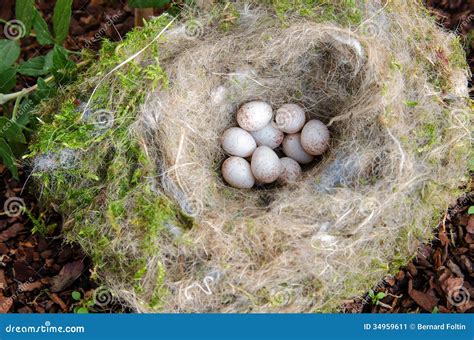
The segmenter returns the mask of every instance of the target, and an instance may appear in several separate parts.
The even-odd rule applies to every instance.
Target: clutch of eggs
[[[239,127],[231,127],[224,132],[221,138],[221,144],[223,149],[230,157],[226,159],[222,165],[221,169],[224,180],[233,187],[241,189],[250,189],[256,184],[266,184],[274,182],[284,184],[297,181],[302,173],[301,164],[311,163],[315,157],[322,154],[329,148],[330,134],[325,124],[318,120],[313,119],[306,122],[306,114],[302,107],[293,103],[284,104],[277,110],[274,117],[272,106],[264,101],[252,101],[242,105],[238,110],[236,119]],[[278,147],[287,157],[280,158],[275,151]]]

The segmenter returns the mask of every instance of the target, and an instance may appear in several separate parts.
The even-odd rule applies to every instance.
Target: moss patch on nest
[[[143,63],[133,60],[97,86],[96,82],[101,79],[120,62],[141,49],[162,29],[169,23],[171,18],[165,16],[147,23],[143,29],[130,32],[123,43],[111,43],[105,40],[99,55],[100,62],[84,73],[75,85],[68,88],[53,102],[49,103],[42,108],[41,125],[27,159],[31,162],[35,176],[41,184],[41,201],[54,202],[66,218],[63,229],[67,239],[80,243],[92,258],[96,271],[100,273],[106,268],[110,275],[134,277],[134,287],[138,293],[142,291],[141,280],[146,272],[146,267],[149,257],[156,254],[155,241],[170,232],[165,226],[169,222],[176,223],[180,214],[166,196],[157,196],[149,179],[155,169],[140,141],[134,133],[132,125],[136,122],[140,106],[149,90],[168,87],[168,78],[159,65],[159,54],[155,45],[146,51],[153,62]],[[123,242],[123,233],[134,232],[129,237],[140,239],[139,250],[140,256],[136,257],[137,249],[125,249],[117,250],[116,241]],[[150,301],[151,308],[159,306],[162,297],[167,290],[159,288]],[[164,269],[156,273],[156,286],[161,287],[164,279]],[[129,225],[131,230],[123,230],[122,225]],[[95,87],[95,93],[89,97]]]

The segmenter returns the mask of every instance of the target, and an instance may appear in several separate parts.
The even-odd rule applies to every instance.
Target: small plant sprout
[[[84,296],[78,291],[72,291],[71,296],[74,301],[73,306],[73,312],[77,314],[86,314],[94,310],[93,308],[95,304],[95,302],[93,298],[87,298],[84,294]]]

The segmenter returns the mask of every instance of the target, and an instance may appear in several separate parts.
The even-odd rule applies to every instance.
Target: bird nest
[[[440,30],[422,8],[410,1],[359,7],[348,5],[332,8],[332,17],[321,17],[324,7],[292,9],[279,5],[257,5],[241,2],[218,6],[205,14],[190,10],[174,23],[166,16],[131,34],[119,47],[104,47],[102,61],[64,94],[66,99],[48,104],[63,116],[40,130],[32,155],[33,172],[47,199],[58,203],[66,218],[65,233],[89,252],[106,287],[138,311],[297,312],[335,310],[342,300],[362,293],[379,279],[414,254],[418,243],[429,238],[440,212],[454,199],[467,171],[470,108],[467,103],[467,70],[457,39]],[[306,168],[298,182],[243,190],[228,187],[219,170],[225,157],[219,138],[228,127],[236,126],[236,112],[241,104],[253,100],[263,100],[276,107],[289,102],[303,106],[308,118],[323,121],[330,130],[331,144],[327,152]],[[66,162],[59,161],[65,152],[71,154]],[[63,141],[74,133],[74,143]],[[82,97],[82,104],[70,100]]]

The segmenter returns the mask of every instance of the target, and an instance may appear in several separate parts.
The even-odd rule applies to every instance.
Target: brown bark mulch
[[[474,204],[474,190],[472,186],[469,192],[457,200],[456,204],[446,212],[438,227],[435,239],[429,244],[425,244],[420,247],[415,258],[404,267],[395,275],[384,278],[377,287],[373,288],[373,293],[360,298],[349,301],[343,305],[343,311],[347,313],[415,313],[423,312],[428,313],[474,313],[474,215],[468,215],[468,208]],[[378,293],[382,294],[380,299],[374,298]]]

